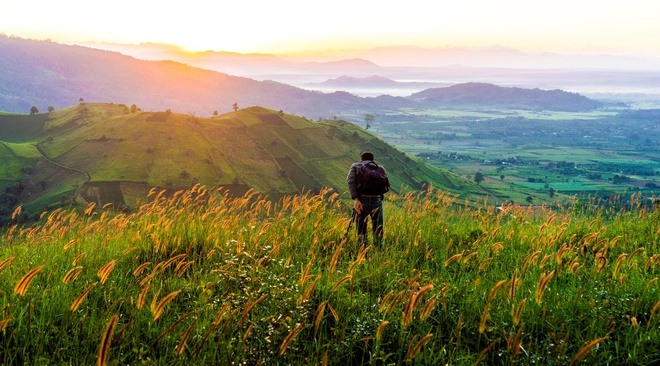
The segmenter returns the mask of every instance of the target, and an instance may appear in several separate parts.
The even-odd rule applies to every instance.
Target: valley
[[[659,192],[660,180],[660,113],[657,109],[643,110],[613,107],[589,112],[524,111],[507,109],[437,110],[403,110],[393,113],[376,114],[372,131],[394,145],[423,159],[433,165],[453,172],[467,179],[474,179],[475,174],[482,175],[481,185],[496,198],[521,204],[551,204],[556,201],[568,202],[575,197],[597,196],[606,201],[612,196],[640,193],[651,198]],[[346,118],[358,119],[360,115],[353,115]]]

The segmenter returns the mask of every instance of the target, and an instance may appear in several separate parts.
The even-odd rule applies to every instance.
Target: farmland
[[[597,194],[604,198],[614,194],[630,194],[638,191],[652,198],[660,181],[660,115],[657,109],[641,110],[612,107],[591,112],[563,112],[478,109],[468,110],[401,110],[377,115],[373,130],[384,139],[405,151],[417,155],[433,165],[443,168],[469,179],[479,172],[484,178],[481,186],[489,190],[494,197],[519,203],[548,203],[560,198],[565,201],[576,195],[586,196]],[[360,115],[352,115],[353,120],[358,119]]]

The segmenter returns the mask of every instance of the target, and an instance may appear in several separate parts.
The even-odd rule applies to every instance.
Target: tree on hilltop
[[[238,107],[238,106],[237,102],[236,102],[232,104],[232,107],[235,113],[239,108]]]
[[[39,113],[39,111],[37,107],[36,106],[32,106],[30,109],[30,115],[34,115]]]
[[[56,109],[52,106],[49,106],[47,109],[48,112],[52,112]]]
[[[375,116],[367,113],[366,115],[365,113],[365,122],[366,126],[365,129],[369,129],[371,126],[371,125],[375,120]]]

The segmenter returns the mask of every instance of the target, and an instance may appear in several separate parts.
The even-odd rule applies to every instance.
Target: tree
[[[506,175],[500,175],[500,179],[503,180],[504,180],[505,176]]]
[[[79,99],[79,103],[82,104],[84,103],[84,100],[81,96]]]
[[[136,104],[132,104],[131,107],[131,113],[136,113],[138,109],[137,105]]]
[[[30,109],[30,115],[34,115],[39,113],[38,108],[36,106],[32,106]]]
[[[53,112],[55,110],[53,106],[50,106],[47,108],[48,112]]]
[[[531,204],[533,202],[533,198],[531,196],[527,196],[526,201]]]
[[[238,111],[239,108],[237,102],[236,102],[232,104],[232,109],[233,107],[234,112]]]
[[[475,174],[473,180],[478,184],[476,185],[480,185],[480,183],[484,180],[484,176],[483,173],[479,172],[478,172],[476,173]]]
[[[216,110],[214,110],[213,115],[215,117],[217,117],[219,114],[220,113]]]
[[[371,126],[371,125],[375,120],[375,116],[367,113],[366,115],[365,113],[365,125],[366,125],[365,129],[369,129]]]
[[[554,196],[555,192],[555,191],[551,186],[548,190],[548,195],[551,199]]]

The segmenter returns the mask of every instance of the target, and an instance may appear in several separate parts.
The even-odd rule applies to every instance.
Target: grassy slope
[[[48,119],[48,114],[27,115],[13,114],[0,114],[0,140],[8,142],[25,142],[33,139],[43,130]]]
[[[116,181],[142,182],[149,186],[190,187],[197,182],[210,187],[221,184],[243,183],[262,192],[278,195],[319,189],[323,186],[345,191],[345,175],[351,163],[358,159],[360,152],[365,149],[373,150],[381,163],[385,165],[391,177],[393,187],[398,191],[403,187],[420,188],[427,183],[466,196],[473,196],[481,193],[475,185],[405,154],[366,131],[350,123],[339,121],[311,122],[303,118],[257,107],[248,108],[215,118],[202,118],[177,113],[153,112],[130,113],[124,105],[86,103],[52,113],[43,131],[38,137],[39,144],[49,158],[64,166],[77,168],[90,174],[92,182]]]
[[[6,144],[0,142],[0,160],[2,163],[0,166],[0,180],[9,181],[19,181],[21,174],[21,168],[26,166],[30,163],[26,159],[16,156],[12,149]]]
[[[660,302],[657,212],[646,212],[634,201],[623,211],[589,211],[590,204],[555,211],[514,206],[496,208],[480,204],[477,209],[453,205],[451,197],[441,192],[387,196],[384,247],[359,248],[353,235],[344,240],[348,223],[340,202],[332,195],[295,197],[273,202],[246,197],[234,199],[194,191],[167,198],[157,194],[133,213],[57,211],[32,228],[14,227],[3,234],[0,249],[0,351],[0,363],[13,364],[93,364],[97,359],[104,332],[115,315],[118,319],[108,353],[109,364],[214,364],[361,365],[387,364],[444,365],[566,365],[571,364],[652,365],[660,361]],[[34,279],[21,281],[33,269]],[[15,285],[25,283],[24,293]]]

